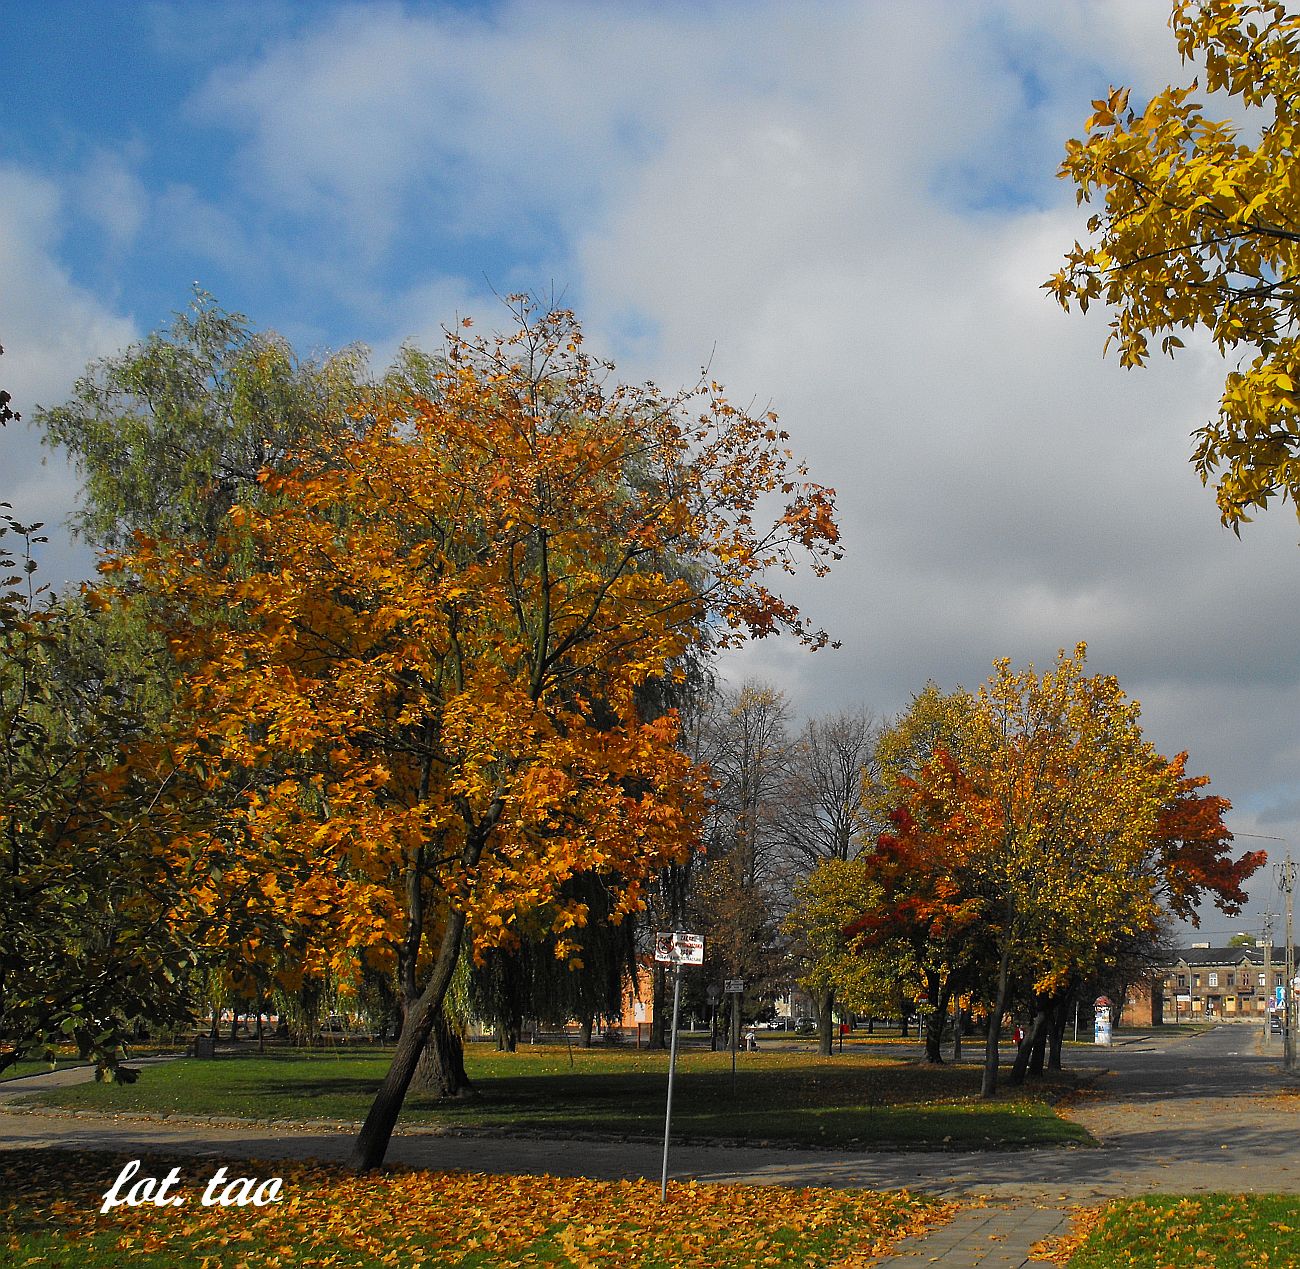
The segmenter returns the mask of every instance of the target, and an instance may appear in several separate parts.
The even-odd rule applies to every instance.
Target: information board
[[[678,931],[676,932],[658,932],[655,937],[655,960],[659,963],[675,965],[702,965],[704,957],[704,938],[700,935]]]

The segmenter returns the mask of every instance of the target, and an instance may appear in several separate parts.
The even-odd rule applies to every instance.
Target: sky
[[[790,578],[782,589],[843,645],[812,654],[780,640],[751,644],[721,666],[732,683],[756,677],[784,689],[798,718],[861,705],[888,719],[931,679],[946,688],[983,682],[998,656],[1046,668],[1059,650],[1086,641],[1091,671],[1113,673],[1141,706],[1147,736],[1230,799],[1238,847],[1300,856],[1300,529],[1293,508],[1279,505],[1233,536],[1189,464],[1192,430],[1213,415],[1225,364],[1203,345],[1136,372],[1103,355],[1106,313],[1064,314],[1041,289],[1087,218],[1056,173],[1066,142],[1112,84],[1131,86],[1134,102],[1193,73],[1177,59],[1162,0],[736,3],[175,3],[0,0],[7,48],[0,140],[0,379],[27,420],[0,433],[1,499],[49,526],[40,575],[57,588],[91,575],[94,561],[63,527],[79,493],[77,473],[28,426],[37,407],[60,405],[85,366],[168,324],[197,285],[307,354],[364,342],[380,367],[405,340],[432,350],[461,316],[489,330],[509,323],[500,296],[522,290],[561,300],[626,379],[692,384],[705,364],[734,401],[774,407],[815,479],[836,488],[846,554],[826,579]],[[1197,939],[1221,942],[1281,908],[1271,865],[1252,882],[1252,908],[1237,920],[1209,910]]]

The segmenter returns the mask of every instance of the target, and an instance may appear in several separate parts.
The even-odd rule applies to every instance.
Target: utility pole
[[[1296,866],[1289,856],[1285,862],[1274,866],[1278,888],[1285,895],[1285,956],[1283,1032],[1284,1036],[1284,1070],[1294,1071],[1296,1062],[1296,1045],[1294,999],[1295,954],[1293,934],[1294,889]]]
[[[1263,1043],[1266,1048],[1271,1044],[1271,1003],[1274,996],[1271,967],[1272,927],[1272,912],[1264,915],[1262,940],[1265,1008],[1263,1021],[1264,1029]]]

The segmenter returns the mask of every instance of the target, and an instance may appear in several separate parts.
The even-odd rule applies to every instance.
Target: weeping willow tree
[[[577,1020],[584,1044],[589,1044],[595,1021],[620,1017],[627,990],[636,983],[636,932],[634,919],[612,920],[615,899],[597,873],[577,874],[566,883],[566,897],[586,907],[586,925],[566,932],[565,956],[557,955],[560,936],[548,931],[521,937],[514,947],[487,951],[470,972],[471,1001],[475,1014],[493,1027],[500,1050],[515,1051],[526,1018],[555,1027]]]

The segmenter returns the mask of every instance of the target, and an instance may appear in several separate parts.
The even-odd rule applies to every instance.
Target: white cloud
[[[159,202],[180,243],[250,277],[267,271],[298,292],[336,296],[383,356],[408,334],[433,347],[456,310],[498,321],[483,275],[500,290],[567,286],[594,339],[624,354],[623,370],[670,384],[691,379],[705,359],[738,399],[775,404],[817,477],[838,487],[848,555],[827,580],[792,584],[798,603],[846,645],[812,658],[781,644],[756,644],[733,667],[777,679],[811,713],[857,701],[894,711],[925,681],[978,683],[999,654],[1046,664],[1058,648],[1088,639],[1096,669],[1118,672],[1165,749],[1185,748],[1235,802],[1257,816],[1295,801],[1296,520],[1281,507],[1233,540],[1186,462],[1190,431],[1213,411],[1223,365],[1202,347],[1137,374],[1101,358],[1105,315],[1062,315],[1039,288],[1083,223],[1069,190],[1051,178],[1065,146],[1107,86],[1131,83],[1137,96],[1186,75],[1165,25],[1167,7],[1120,0],[1003,0],[999,3],[727,3],[633,8],[573,2],[506,4],[480,14],[373,4],[329,9],[234,64],[215,67],[192,101],[193,118],[233,134],[234,191],[172,186]],[[59,327],[76,347],[123,342],[113,319],[57,276],[52,309],[86,314]],[[31,187],[25,250],[54,271],[52,189]],[[117,222],[132,227],[128,186]],[[81,365],[69,347],[51,366]]]
[[[136,170],[139,158],[138,147],[134,147],[136,153],[124,154],[105,148],[96,149],[76,184],[76,201],[79,209],[86,218],[103,229],[111,251],[120,252],[134,243],[145,223],[149,210],[149,195]]]
[[[5,462],[4,498],[21,521],[43,520],[51,541],[40,553],[41,579],[54,586],[89,575],[89,553],[71,545],[61,525],[74,508],[78,480],[60,455],[43,450],[29,421],[37,405],[59,405],[88,362],[128,344],[136,333],[130,320],[108,310],[97,298],[73,280],[58,260],[62,199],[55,184],[20,167],[0,165],[0,294],[4,300],[0,378],[25,421],[10,424],[0,436]]]

